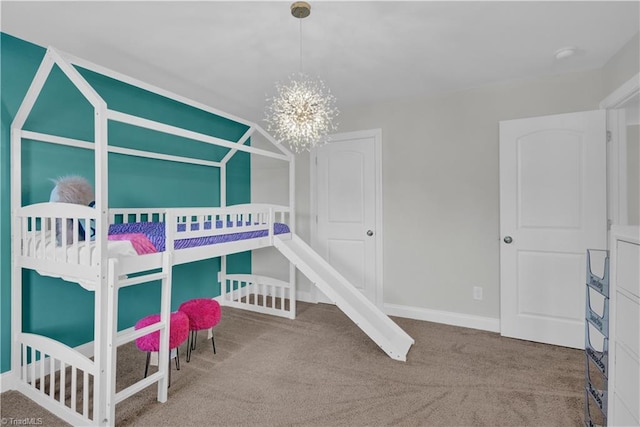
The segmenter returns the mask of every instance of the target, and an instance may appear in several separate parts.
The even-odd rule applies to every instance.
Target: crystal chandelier
[[[276,96],[267,99],[268,105],[265,112],[266,116],[267,130],[272,133],[279,143],[285,142],[297,153],[311,149],[328,141],[330,133],[336,130],[337,126],[334,121],[338,114],[335,98],[320,79],[313,79],[302,72],[302,19],[310,15],[310,5],[305,2],[296,2],[291,5],[291,14],[300,20],[300,71],[292,75],[286,84],[276,83]]]

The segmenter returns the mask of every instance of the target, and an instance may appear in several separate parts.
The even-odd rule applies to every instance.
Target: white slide
[[[274,235],[274,246],[306,276],[384,351],[393,359],[405,361],[408,350],[415,341],[402,329],[359,291],[326,261],[307,244],[295,234],[291,234],[291,239],[283,240]]]

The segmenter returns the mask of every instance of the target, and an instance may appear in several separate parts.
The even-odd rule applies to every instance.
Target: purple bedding
[[[156,248],[160,252],[165,251],[165,240],[164,223],[160,222],[138,222],[134,223],[112,224],[109,228],[109,235],[139,233],[146,235],[149,240]],[[216,235],[194,238],[176,239],[174,245],[176,249],[181,249],[227,242],[268,236],[268,230],[262,230],[238,232],[221,235]],[[274,223],[274,235],[289,233],[290,229],[286,224],[280,223]],[[178,224],[178,232],[185,231],[187,225],[183,224]],[[204,222],[204,230],[211,229],[212,222]],[[191,230],[194,231],[198,230],[198,224],[191,224]],[[216,228],[222,228],[222,221],[216,221]],[[234,227],[241,229],[243,223],[237,222]],[[233,226],[232,222],[227,222],[227,227]]]

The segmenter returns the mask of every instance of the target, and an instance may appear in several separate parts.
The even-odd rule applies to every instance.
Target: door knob
[[[504,240],[504,242],[508,244],[512,243],[513,240],[511,236],[505,236],[503,240]]]
[[[373,236],[374,232],[372,230],[369,230],[366,232],[367,236],[371,237],[369,236]]]

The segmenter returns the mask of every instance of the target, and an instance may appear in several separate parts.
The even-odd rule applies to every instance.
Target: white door
[[[606,249],[606,144],[605,111],[600,110],[500,122],[500,220],[501,242],[500,258],[501,284],[501,332],[503,336],[584,349],[585,290],[586,274],[586,249]]]
[[[377,130],[333,135],[330,142],[315,149],[312,154],[312,194],[312,213],[317,219],[312,226],[312,247],[370,300],[377,305],[382,305],[381,272],[381,235],[382,231],[381,212],[379,157],[381,132]],[[324,295],[318,295],[319,302],[329,302]]]

